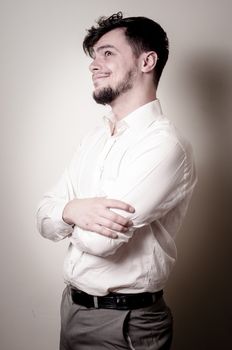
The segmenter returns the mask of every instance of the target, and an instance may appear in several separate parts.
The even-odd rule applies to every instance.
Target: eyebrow
[[[105,49],[110,49],[108,48],[116,50],[118,53],[119,51],[115,46],[108,44],[105,45],[100,46],[95,50],[93,50],[93,54],[95,54],[95,52],[99,52]]]

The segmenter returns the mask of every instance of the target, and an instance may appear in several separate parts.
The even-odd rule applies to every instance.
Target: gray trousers
[[[87,308],[73,303],[68,286],[63,293],[61,305],[61,323],[60,346],[60,350],[102,350],[106,349],[111,350],[115,349],[156,350],[170,350],[172,338],[172,314],[162,298],[152,305],[144,308],[133,310],[120,310]]]

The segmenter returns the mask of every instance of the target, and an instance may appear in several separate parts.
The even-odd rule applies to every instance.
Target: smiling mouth
[[[104,79],[110,76],[108,75],[110,74],[105,74],[101,73],[103,74],[96,74],[92,76],[92,79],[94,84],[98,82],[99,80]]]

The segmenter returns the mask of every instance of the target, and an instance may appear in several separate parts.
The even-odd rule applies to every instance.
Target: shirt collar
[[[117,122],[114,117],[112,112],[107,116],[104,117],[105,126],[108,132],[112,135],[114,129],[116,126],[117,130],[115,136],[117,136],[127,129],[127,128],[131,128],[133,130],[139,130],[147,128],[151,123],[158,119],[162,116],[162,111],[160,101],[156,99],[140,107],[134,111],[129,114],[121,120]]]

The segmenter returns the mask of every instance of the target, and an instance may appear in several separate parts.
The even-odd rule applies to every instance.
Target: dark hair
[[[89,30],[83,42],[83,48],[86,54],[88,54],[92,57],[94,46],[103,35],[116,28],[125,28],[125,35],[136,57],[138,57],[142,52],[151,51],[155,51],[158,57],[158,58],[154,72],[154,81],[156,86],[157,86],[164,67],[167,61],[169,52],[169,42],[166,33],[160,25],[151,19],[144,17],[131,17],[123,18],[122,11],[107,18],[105,17],[100,17],[95,28],[93,25]]]

